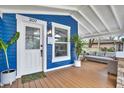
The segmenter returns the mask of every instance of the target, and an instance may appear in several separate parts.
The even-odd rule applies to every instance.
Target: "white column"
[[[115,53],[117,50],[116,41],[114,39],[114,43],[113,47],[115,48]]]
[[[98,49],[100,52],[100,38],[98,36]]]
[[[117,51],[117,47],[116,42],[114,46],[115,48],[115,53]]]

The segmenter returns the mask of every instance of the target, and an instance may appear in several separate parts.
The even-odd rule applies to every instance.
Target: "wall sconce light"
[[[52,30],[50,30],[52,29],[48,30],[47,34],[48,36],[52,36]]]

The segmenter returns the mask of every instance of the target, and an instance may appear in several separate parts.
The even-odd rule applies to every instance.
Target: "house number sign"
[[[31,18],[28,20],[31,22],[35,22],[36,24],[37,20],[38,19]]]

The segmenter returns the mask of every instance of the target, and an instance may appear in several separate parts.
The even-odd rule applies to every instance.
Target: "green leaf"
[[[0,41],[0,49],[2,49],[1,41]],[[0,39],[1,40],[1,39]]]
[[[7,67],[9,70],[9,65],[7,53],[7,48],[11,45],[17,41],[20,35],[19,31],[18,33],[17,31],[16,33],[13,37],[7,44],[5,43],[4,42],[1,38],[0,41],[0,49],[3,49],[5,54]]]
[[[78,57],[80,57],[78,56],[82,53],[83,49],[86,44],[86,42],[81,39],[78,35],[74,35],[71,39],[71,40],[74,44],[75,46],[75,50]]]
[[[3,49],[5,52],[7,48],[7,46],[1,38],[0,40],[0,49]]]
[[[8,47],[17,41],[20,35],[19,31],[18,33],[17,31],[13,38],[11,38],[11,40],[7,43],[7,47]]]

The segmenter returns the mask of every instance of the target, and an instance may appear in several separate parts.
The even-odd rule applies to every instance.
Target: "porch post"
[[[114,46],[115,48],[115,53],[117,51],[117,47],[116,42]]]
[[[98,36],[98,51],[100,51],[100,38]]]

